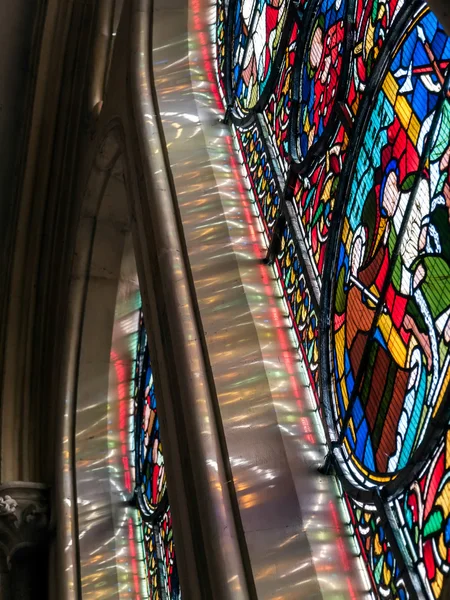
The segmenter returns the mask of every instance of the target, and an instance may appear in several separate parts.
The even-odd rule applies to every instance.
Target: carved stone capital
[[[46,485],[27,482],[9,482],[0,485],[0,545],[10,566],[17,553],[35,548],[44,543],[48,535],[49,529],[49,489]]]

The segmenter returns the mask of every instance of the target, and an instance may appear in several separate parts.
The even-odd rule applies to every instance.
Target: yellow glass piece
[[[381,544],[379,540],[379,536],[378,533],[377,533],[374,538],[374,546],[375,554],[378,555],[382,554],[383,552]]]
[[[448,386],[450,381],[450,365],[448,365],[446,373],[440,391],[436,404],[433,411],[433,418],[435,417],[442,403],[442,401],[447,391]]]
[[[309,120],[309,116],[306,110],[305,112],[305,116],[303,125],[305,134],[308,135],[311,129],[311,125]]]
[[[413,113],[411,117],[411,119],[409,127],[408,134],[414,145],[416,145],[419,137],[420,129],[421,125],[415,113]]]
[[[318,362],[319,357],[319,353],[317,344],[315,342],[313,350],[313,362],[316,363]]]
[[[392,318],[387,314],[383,313],[379,318],[378,326],[392,356],[397,364],[403,368],[406,368],[407,348],[397,330],[393,327]]]
[[[335,343],[336,353],[338,368],[338,378],[341,379],[344,374],[344,355],[345,333],[345,327],[341,327],[335,334]]]
[[[398,115],[401,123],[407,132],[408,131],[411,118],[412,114],[412,109],[406,97],[399,94],[396,99],[395,106],[394,108]]]
[[[433,591],[434,596],[438,599],[441,595],[443,583],[443,575],[441,571],[437,569],[435,575],[435,580],[431,583],[431,587]]]
[[[386,559],[383,564],[383,576],[386,586],[390,586],[389,585],[391,581],[391,571],[387,566]]]
[[[438,547],[438,551],[441,559],[445,562],[446,560],[447,554],[447,550],[445,542],[443,533],[441,533],[439,537]]]
[[[395,105],[397,94],[399,89],[397,84],[392,73],[388,72],[382,86],[382,88],[388,99],[391,105]]]
[[[363,50],[363,43],[361,42],[357,44],[354,49],[354,54],[357,55],[361,54]]]
[[[445,445],[445,459],[446,471],[450,466],[450,431],[447,432],[447,433]]]
[[[356,442],[356,434],[355,432],[353,419],[350,419],[349,422],[349,426],[353,441]]]

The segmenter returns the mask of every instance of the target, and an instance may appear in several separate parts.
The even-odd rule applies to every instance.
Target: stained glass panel
[[[376,98],[360,150],[357,156],[339,242],[334,299],[333,335],[334,407],[338,428],[345,426],[345,445],[348,454],[365,475],[394,473],[405,466],[426,424],[430,394],[434,395],[440,370],[431,360],[431,339],[438,340],[426,324],[428,318],[416,288],[422,286],[435,296],[431,289],[437,280],[437,259],[426,257],[424,225],[430,217],[430,202],[423,193],[424,181],[416,195],[412,195],[424,149],[443,82],[442,70],[447,68],[450,58],[450,42],[431,13],[420,15],[398,48]],[[437,318],[445,312],[442,302],[431,315]],[[421,263],[420,273],[425,270],[431,278],[420,279],[416,271]],[[429,64],[429,52],[436,56],[435,71]],[[351,407],[349,417],[341,418]]]
[[[226,98],[227,94],[226,85],[226,46],[225,39],[227,23],[226,22],[226,13],[224,0],[217,0],[216,33],[216,55],[218,74],[219,85],[222,92],[222,97]]]
[[[175,548],[173,538],[172,516],[170,507],[168,507],[161,520],[159,526],[162,545],[163,555],[167,577],[167,587],[170,600],[179,600],[181,597],[180,585],[176,560]]]
[[[430,598],[440,598],[443,591],[444,582],[450,571],[450,435],[448,431],[436,450],[432,459],[418,479],[412,483],[407,492],[402,494],[393,504],[395,513],[397,517],[399,530],[404,542],[405,547],[427,591]]]
[[[300,66],[298,86],[298,129],[297,152],[300,160],[306,157],[309,150],[322,135],[330,119],[338,93],[343,62],[345,44],[347,0],[323,0],[310,25],[302,62]]]
[[[292,237],[288,226],[286,225],[282,233],[280,253],[278,257],[277,264],[280,280],[288,305],[292,321],[300,343],[300,348],[308,368],[309,377],[313,385],[313,390],[317,399],[319,374],[318,365],[318,322],[316,310],[313,304],[306,277],[304,267],[298,257]]]
[[[321,158],[313,163],[311,168],[297,176],[294,191],[294,199],[297,209],[306,247],[310,255],[311,264],[315,267],[317,282],[321,283],[325,261],[325,253],[331,224],[331,220],[341,175],[343,163],[348,145],[348,137],[342,124],[338,129],[334,140]]]
[[[149,600],[162,600],[160,591],[160,587],[158,578],[159,562],[157,547],[156,530],[150,524],[143,524],[145,556],[148,587]]]
[[[239,79],[237,80],[236,93],[237,104],[236,109],[241,116],[256,105],[269,79],[273,63],[279,48],[288,10],[289,0],[259,0],[256,4],[250,19],[250,27],[248,39],[242,62]]]
[[[298,28],[297,22],[294,22],[292,28],[288,44],[285,50],[278,77],[273,91],[264,110],[263,115],[273,142],[279,153],[278,158],[278,162],[281,170],[286,174],[288,167],[288,130],[292,100],[292,74],[297,46]]]
[[[153,374],[149,353],[147,335],[141,310],[136,355],[134,403],[135,411],[136,476],[135,491],[142,520],[143,529],[148,590],[150,600],[181,600],[181,594],[174,545],[171,510],[168,499],[166,475],[164,465]]]
[[[386,40],[388,33],[401,14],[406,0],[390,0],[383,2],[376,0],[357,0],[355,7],[355,15],[354,19],[356,31],[352,58],[351,75],[349,79],[349,87],[346,97],[349,118],[352,120],[357,113],[363,93],[372,74]]]
[[[157,410],[153,375],[147,343],[147,336],[141,315],[138,352],[136,363],[135,390],[136,430],[136,485],[140,492],[139,497],[144,505],[144,509],[150,514],[156,509],[165,494],[167,486]]]
[[[245,161],[245,165],[249,178],[251,186],[267,231],[271,232],[275,223],[279,208],[280,200],[276,182],[264,142],[257,125],[256,124],[247,130],[242,131],[238,131],[238,139]]]
[[[347,497],[348,506],[366,564],[368,565],[374,579],[375,586],[378,590],[381,597],[390,600],[406,600],[411,597],[408,592],[397,561],[387,537],[386,524],[383,525],[381,518],[374,506],[366,505],[356,502]]]

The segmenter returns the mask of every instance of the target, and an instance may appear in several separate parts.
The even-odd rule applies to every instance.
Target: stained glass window
[[[249,20],[249,30],[245,50],[240,56],[241,63],[235,91],[237,101],[236,110],[242,115],[256,105],[269,79],[282,37],[288,6],[288,0],[259,0],[255,4]]]
[[[343,66],[346,32],[347,0],[324,0],[319,3],[314,15],[309,24],[308,33],[304,47],[302,51],[297,83],[298,91],[298,116],[296,149],[299,160],[305,158],[311,148],[319,139],[323,135],[332,115],[334,104],[339,95],[339,87],[343,85],[340,77]]]
[[[283,229],[281,240],[281,247],[276,266],[279,273],[279,277],[288,305],[293,324],[301,345],[300,347],[306,363],[310,380],[313,384],[314,392],[317,388],[319,379],[318,362],[318,322],[316,308],[307,281],[306,271],[296,250],[288,224]]]
[[[425,434],[433,412],[439,401],[438,380],[447,377],[447,344],[444,333],[450,290],[445,287],[447,262],[440,254],[442,233],[430,228],[434,210],[445,201],[443,192],[447,173],[442,173],[442,156],[448,144],[438,135],[431,152],[426,152],[426,141],[432,133],[432,123],[438,116],[435,109],[442,91],[444,73],[450,60],[450,42],[431,13],[419,15],[396,50],[379,89],[355,160],[337,251],[333,305],[332,345],[333,349],[333,403],[337,428],[341,432],[350,463],[364,475],[377,481],[388,481],[387,475],[404,468]],[[442,107],[439,122],[446,129],[446,109]],[[447,218],[439,221],[447,236],[450,231]],[[429,52],[435,57],[435,72],[429,68]],[[433,239],[438,245],[432,249]]]
[[[439,598],[442,592],[444,581],[450,570],[450,433],[447,432],[438,446],[432,458],[420,476],[410,485],[409,489],[393,502],[393,507],[398,523],[398,530],[404,544],[405,549],[416,569],[430,598]]]
[[[450,569],[449,419],[450,335],[450,39],[425,3],[400,0],[319,0],[296,3],[268,24],[265,6],[249,0],[236,0],[231,23],[233,44],[227,49],[234,77],[231,115],[248,179],[269,240],[277,248],[276,269],[302,355],[333,446],[332,461],[347,490],[346,498],[356,536],[374,588],[382,598],[441,598]],[[265,48],[265,56],[259,61],[257,48]]]
[[[363,504],[347,498],[348,504],[357,536],[360,542],[364,560],[368,566],[374,581],[374,585],[379,591],[381,597],[391,600],[407,600],[411,597],[406,587],[404,579],[391,545],[387,537],[387,522],[383,524],[380,515],[375,506]]]
[[[268,127],[269,134],[278,149],[278,162],[281,170],[286,173],[288,169],[288,158],[289,154],[288,145],[288,131],[292,100],[292,87],[291,82],[293,74],[293,69],[296,51],[299,28],[297,21],[294,21],[287,46],[284,53],[278,77],[263,113],[264,118]]]
[[[149,353],[147,335],[141,310],[136,354],[134,403],[135,409],[135,493],[142,521],[149,600],[179,600],[181,597],[173,536],[171,510],[167,490],[167,483],[162,448],[153,374]]]
[[[263,222],[268,232],[272,232],[279,210],[280,200],[278,188],[274,173],[264,141],[259,126],[256,124],[251,127],[238,132],[238,140],[245,160],[245,164],[251,186],[255,196],[260,213],[263,218]]]

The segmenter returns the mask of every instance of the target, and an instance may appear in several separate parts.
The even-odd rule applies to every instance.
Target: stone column
[[[26,600],[38,597],[47,598],[48,572],[49,510],[49,491],[47,485],[25,482],[11,482],[0,485],[0,548],[3,554],[0,559],[0,598],[7,600]]]

